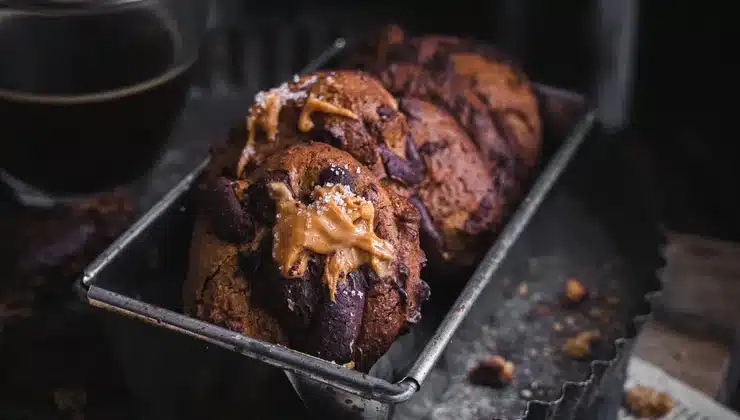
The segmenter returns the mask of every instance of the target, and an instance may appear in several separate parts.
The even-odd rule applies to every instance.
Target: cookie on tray
[[[198,317],[254,337],[288,346],[318,357],[365,371],[386,351],[406,325],[419,321],[421,304],[429,295],[428,286],[419,278],[424,255],[419,246],[419,213],[407,200],[386,189],[373,172],[349,154],[329,145],[318,143],[295,145],[267,157],[263,163],[243,179],[217,178],[207,186],[193,239],[190,271],[184,297],[188,310]]]
[[[350,63],[354,65],[360,64],[377,77],[392,94],[398,97],[414,97],[424,99],[442,107],[457,119],[475,143],[499,185],[513,198],[518,197],[520,184],[537,160],[540,147],[541,123],[535,94],[526,76],[509,60],[495,48],[454,37],[430,35],[415,37],[408,37],[401,28],[391,25],[383,31],[373,53],[365,52]]]
[[[413,97],[401,100],[400,107],[407,119],[412,140],[423,166],[423,177],[418,187],[414,190],[412,201],[421,213],[422,246],[429,256],[431,264],[435,266],[470,267],[477,263],[492,241],[492,237],[500,225],[504,214],[505,197],[495,184],[475,145],[453,117],[442,109],[428,102]]]
[[[235,171],[232,175],[236,178],[245,177],[264,162],[269,156],[294,144],[321,141],[346,151],[380,177],[390,176],[411,184],[418,182],[418,174],[413,172],[405,161],[408,130],[394,98],[376,79],[361,71],[326,71],[295,78],[290,82],[257,94],[248,115],[240,153],[225,159],[223,165]]]

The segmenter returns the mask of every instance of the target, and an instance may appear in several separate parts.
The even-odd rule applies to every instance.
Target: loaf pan
[[[445,315],[427,312],[419,329],[399,339],[387,356],[378,362],[369,375],[344,368],[290,349],[257,340],[181,314],[180,287],[184,278],[193,213],[190,191],[207,162],[203,161],[157,203],[85,270],[78,283],[79,292],[90,305],[217,345],[284,371],[309,410],[320,418],[388,419],[397,405],[408,400],[420,389],[468,313],[485,290],[497,289],[502,279],[497,272],[542,203],[559,180],[594,126],[594,113],[587,110],[581,95],[545,86],[536,86],[543,109],[545,155],[539,173],[528,193]],[[538,402],[535,397],[522,412],[526,419],[562,419],[591,410],[610,381],[618,381],[626,365],[630,343],[621,339],[614,343],[612,358],[590,364],[590,374],[585,381],[572,381],[563,385],[562,394],[552,402]],[[309,66],[309,70],[320,68],[344,49],[346,44],[343,39],[338,39],[331,48]],[[564,125],[570,126],[569,135],[562,132]],[[400,354],[401,362],[388,360]],[[150,262],[157,260],[154,267],[149,269]],[[562,123],[569,116],[569,124]]]

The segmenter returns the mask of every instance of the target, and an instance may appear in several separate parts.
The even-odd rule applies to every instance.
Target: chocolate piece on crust
[[[408,98],[401,101],[400,108],[407,118],[412,140],[426,168],[423,179],[416,192],[417,206],[422,206],[431,221],[420,224],[425,236],[431,239],[422,243],[426,252],[440,257],[448,264],[472,266],[486,250],[492,233],[500,226],[503,214],[503,193],[498,189],[472,141],[452,116],[430,103],[418,99]]]
[[[191,250],[191,264],[184,295],[187,309],[198,317],[254,337],[281,344],[339,363],[353,362],[357,369],[365,371],[388,349],[406,323],[418,320],[419,307],[428,294],[428,288],[419,278],[424,255],[419,246],[419,214],[407,200],[385,189],[374,174],[347,153],[323,143],[295,145],[267,157],[263,164],[238,183],[246,212],[253,212],[251,191],[257,191],[257,186],[265,185],[276,203],[273,220],[251,216],[255,223],[253,238],[240,244],[229,243],[213,234],[211,216],[204,214],[198,218]],[[373,260],[361,251],[346,261],[354,262],[357,257],[366,262],[362,265],[350,264],[347,272],[339,271],[335,290],[327,280],[327,270],[344,266],[337,253],[346,252],[344,247],[323,256],[319,251],[305,252],[306,266],[300,260],[284,260],[284,246],[292,244],[284,230],[303,225],[299,219],[282,225],[280,221],[310,213],[313,223],[324,223],[322,205],[329,202],[338,204],[340,210],[350,203],[361,205],[354,217],[370,217],[374,238],[393,250],[388,259]],[[286,174],[283,179],[275,180],[274,173]],[[369,204],[373,214],[369,216],[365,213]],[[313,265],[316,257],[322,262]],[[397,284],[404,285],[400,292]],[[320,230],[312,235],[322,235]]]
[[[453,37],[431,35],[409,39],[398,26],[390,26],[382,36],[375,55],[375,64],[368,66],[368,71],[376,74],[388,90],[396,96],[422,98],[441,106],[455,117],[471,136],[491,169],[497,171],[512,171],[520,181],[536,161],[540,146],[541,124],[535,95],[526,77],[496,49]],[[368,63],[366,54],[361,61]],[[510,195],[517,196],[515,189]]]
[[[243,178],[247,176],[264,162],[270,155],[295,144],[317,141],[326,143],[346,151],[381,177],[387,176],[378,151],[378,146],[382,146],[402,160],[405,156],[405,139],[407,131],[404,117],[399,113],[396,100],[376,79],[360,71],[333,71],[316,73],[297,78],[291,82],[258,94],[246,120],[246,131],[240,152],[228,161],[235,166],[237,175]]]

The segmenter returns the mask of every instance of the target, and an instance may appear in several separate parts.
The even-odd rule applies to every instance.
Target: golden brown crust
[[[503,217],[503,195],[496,188],[488,169],[479,154],[474,144],[451,115],[430,103],[415,98],[408,98],[401,101],[401,109],[407,117],[412,139],[425,166],[424,176],[415,194],[437,232],[427,232],[426,250],[434,249],[438,251],[438,257],[457,265],[472,265],[477,261],[486,244],[480,242],[490,239],[488,234],[494,231]],[[427,245],[428,240],[434,243]]]
[[[253,142],[245,152],[250,156],[245,159],[245,176],[258,167],[272,154],[294,144],[316,141],[322,141],[346,151],[381,177],[386,176],[379,149],[381,145],[400,157],[404,157],[407,129],[404,118],[398,111],[397,102],[376,79],[360,71],[319,72],[301,77],[274,90],[282,99],[275,138],[271,139],[267,130],[260,126],[253,127]],[[301,115],[304,111],[309,97],[354,114],[358,118],[352,118],[337,113],[314,111],[308,117],[313,126],[307,131],[301,130]],[[250,112],[251,116],[264,108],[266,94],[262,93]],[[245,136],[250,137],[249,129]]]
[[[419,213],[406,200],[385,189],[374,174],[345,152],[323,143],[298,144],[270,156],[245,180],[231,181],[227,191],[212,183],[205,188],[215,189],[216,194],[233,193],[240,201],[252,224],[250,238],[239,243],[219,238],[214,232],[215,221],[222,220],[241,210],[224,209],[228,201],[214,199],[214,194],[204,194],[203,213],[198,218],[194,231],[188,279],[184,288],[184,299],[190,313],[233,330],[271,342],[283,344],[338,363],[353,362],[358,369],[367,370],[390,346],[406,323],[418,321],[421,303],[428,297],[427,287],[419,277],[424,255],[419,246]],[[390,275],[380,278],[367,265],[352,273],[338,286],[336,299],[332,302],[319,277],[324,258],[316,254],[315,263],[299,280],[282,278],[270,253],[271,231],[274,221],[274,203],[263,193],[268,183],[283,182],[297,199],[308,200],[315,187],[321,183],[341,181],[351,185],[353,191],[373,204],[375,211],[375,234],[392,244],[395,252]],[[325,170],[329,168],[344,168],[341,178],[327,180]]]
[[[184,294],[187,309],[196,316],[261,339],[282,344],[337,363],[351,363],[365,372],[390,346],[406,324],[420,320],[420,306],[430,293],[419,274],[425,259],[420,242],[439,268],[470,267],[477,262],[519,191],[519,187],[537,158],[541,128],[534,95],[527,79],[494,50],[452,37],[430,36],[408,39],[397,26],[384,34],[383,41],[361,59],[378,80],[360,71],[318,72],[258,95],[242,131],[232,133],[231,141],[216,150],[203,179],[204,199],[194,233],[190,271]],[[305,223],[321,217],[316,192],[350,194],[343,198],[372,203],[374,215],[361,216],[365,227],[374,220],[374,234],[385,249],[383,270],[354,249],[343,266],[325,255],[345,239],[311,236],[314,248],[305,247],[303,239],[293,242],[289,226],[299,225],[298,235],[317,234]],[[279,215],[288,216],[280,219],[280,236],[272,235]],[[346,214],[334,208],[331,214],[340,219]],[[342,235],[350,235],[352,226],[343,225]],[[331,272],[330,282],[321,275]],[[402,98],[400,108],[393,95]]]
[[[360,63],[379,78],[390,92],[399,97],[415,97],[427,100],[441,106],[458,120],[470,135],[501,186],[509,191],[512,198],[517,197],[519,183],[536,161],[540,146],[541,124],[535,95],[526,76],[499,52],[492,48],[454,37],[428,35],[416,38],[408,38],[398,26],[391,26],[382,32],[378,45],[373,53],[366,52],[352,64]]]
[[[257,240],[245,245],[236,245],[220,240],[210,230],[207,216],[201,214],[196,217],[190,254],[188,275],[183,290],[185,309],[187,313],[244,334],[270,342],[285,345],[287,341],[277,321],[258,305],[254,305],[250,299],[252,287],[239,273],[238,260],[240,252],[247,252],[258,244]]]

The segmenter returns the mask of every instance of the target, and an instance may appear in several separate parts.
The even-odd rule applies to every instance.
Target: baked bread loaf
[[[488,166],[498,187],[504,190],[510,201],[518,198],[520,185],[536,161],[540,147],[541,125],[536,96],[526,76],[500,52],[492,47],[450,36],[434,36],[408,37],[400,27],[390,24],[371,45],[349,62],[350,66],[360,66],[377,77],[392,94],[398,97],[414,97],[428,100],[453,115],[475,143]]]
[[[253,337],[288,346],[325,359],[366,371],[390,346],[405,325],[419,321],[421,304],[429,295],[428,286],[419,278],[424,255],[419,246],[419,213],[409,202],[383,186],[374,173],[347,153],[324,143],[294,145],[266,157],[262,164],[247,176],[237,179],[216,176],[207,186],[195,228],[188,281],[184,290],[187,309],[198,317]]]

